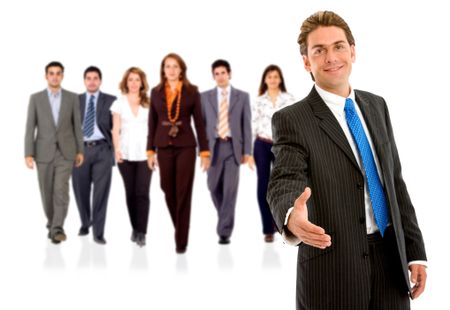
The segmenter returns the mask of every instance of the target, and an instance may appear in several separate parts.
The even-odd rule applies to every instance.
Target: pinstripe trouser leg
[[[369,238],[369,243],[371,267],[371,293],[370,310],[397,310],[410,309],[410,302],[407,287],[404,280],[401,264],[397,252],[395,237],[392,227],[389,227],[386,231],[384,238],[378,233],[374,239]]]

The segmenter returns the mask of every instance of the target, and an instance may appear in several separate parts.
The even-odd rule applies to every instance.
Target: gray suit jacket
[[[229,104],[229,124],[231,133],[234,156],[237,164],[240,165],[242,156],[246,154],[250,155],[251,153],[252,134],[251,127],[251,113],[250,102],[248,93],[242,91],[231,87]],[[217,88],[213,88],[213,89],[206,91],[201,94],[202,109],[204,121],[206,125],[206,132],[209,143],[209,147],[211,154],[212,163],[214,163],[214,148],[217,136],[218,114],[218,109]]]
[[[66,160],[74,160],[77,153],[83,153],[83,135],[81,129],[79,99],[77,94],[62,89],[61,98],[61,105],[59,114],[58,125],[55,126],[48,97],[47,88],[46,90],[31,95],[28,110],[25,134],[25,156],[32,156],[36,162],[47,163],[53,160],[57,147]]]
[[[337,120],[314,88],[305,99],[274,114],[272,121],[274,144],[272,151],[276,155],[270,181],[267,198],[277,226],[281,231],[288,210],[307,185],[311,187],[312,195],[308,202],[308,215],[311,222],[322,227],[331,235],[332,245],[324,250],[301,243],[298,248],[297,285],[297,309],[367,309],[370,295],[370,275],[372,271],[368,259],[369,248],[367,238],[364,199],[364,178],[351,149],[350,145]],[[355,90],[356,99],[366,122],[379,162],[394,231],[399,260],[390,264],[401,269],[404,276],[401,282],[406,292],[409,288],[408,269],[408,262],[415,260],[427,260],[423,239],[407,189],[402,177],[401,166],[387,107],[383,98],[367,92]]]

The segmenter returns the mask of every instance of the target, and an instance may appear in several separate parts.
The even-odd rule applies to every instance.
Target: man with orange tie
[[[251,151],[252,134],[251,129],[251,111],[248,93],[236,89],[230,85],[231,73],[230,64],[225,60],[215,60],[212,66],[212,75],[218,86],[201,94],[202,107],[211,156],[211,165],[208,171],[208,187],[218,214],[217,232],[219,236],[219,244],[228,244],[234,227],[234,219],[239,180],[239,172],[240,164],[247,164]]]

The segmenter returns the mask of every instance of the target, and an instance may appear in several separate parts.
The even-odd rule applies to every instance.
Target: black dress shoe
[[[176,248],[176,253],[179,254],[184,254],[185,253],[187,249],[185,248]]]
[[[138,244],[141,248],[142,247],[146,245],[146,235],[143,233],[137,233],[136,236],[136,240],[137,246]]]
[[[87,228],[81,227],[79,230],[79,231],[78,235],[81,236],[85,236],[89,234],[89,228]]]
[[[94,237],[94,242],[98,243],[96,244],[105,245],[107,243],[104,237]]]
[[[131,239],[132,242],[136,242],[137,240],[137,233],[134,229],[132,232]]]
[[[222,236],[221,235],[218,243],[224,245],[229,244],[230,242],[230,238],[228,237]]]

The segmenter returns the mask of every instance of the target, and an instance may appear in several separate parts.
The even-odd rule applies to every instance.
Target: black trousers
[[[263,229],[263,234],[274,234],[275,230],[274,221],[266,198],[272,163],[273,163],[275,158],[271,150],[272,144],[261,140],[257,138],[254,143],[254,157],[256,166],[257,174],[257,195],[260,212],[262,221]]]
[[[104,232],[108,201],[111,183],[113,160],[113,154],[112,149],[105,139],[91,145],[85,144],[84,153],[84,164],[77,168],[73,168],[72,175],[72,183],[80,217],[82,228],[87,229],[91,226],[93,227],[93,235],[99,238],[104,236]],[[91,194],[93,188],[92,201],[91,203]]]
[[[159,148],[157,153],[160,170],[160,175],[161,187],[165,195],[166,201],[173,224],[175,228],[175,236],[176,248],[180,250],[186,249],[188,243],[188,239],[190,220],[192,193],[195,169],[196,155],[195,147],[175,147],[171,146],[164,148]]]
[[[148,167],[147,161],[130,161],[124,160],[122,163],[118,164],[118,167],[124,182],[128,211],[132,228],[135,232],[147,234],[147,229],[150,203],[149,190],[152,172]]]
[[[371,265],[371,296],[369,310],[397,310],[410,309],[410,301],[408,293],[408,287],[406,286],[398,253],[393,229],[390,225],[386,230],[383,238],[379,232],[368,236],[370,261]]]

